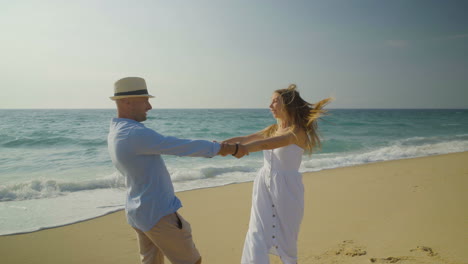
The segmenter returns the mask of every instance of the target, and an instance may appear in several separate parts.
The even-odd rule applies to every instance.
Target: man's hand
[[[224,156],[231,155],[235,153],[237,154],[235,155],[232,156],[235,156],[236,158],[240,158],[244,156],[249,154],[247,148],[243,145],[239,144],[236,146],[236,144],[222,143],[221,146],[220,150],[218,153],[218,155]],[[237,148],[237,153],[236,152],[236,148]]]
[[[235,145],[231,145],[227,143],[221,143],[220,145],[221,147],[218,153],[218,155],[223,156],[223,157],[233,153],[235,150]]]
[[[246,146],[241,144],[238,144],[238,150],[236,154],[235,156],[234,154],[235,157],[239,159],[246,155],[250,155],[249,154],[248,150]]]

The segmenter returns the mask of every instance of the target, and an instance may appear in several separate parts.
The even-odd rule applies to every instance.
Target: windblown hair
[[[302,99],[299,93],[296,89],[296,84],[291,84],[288,88],[276,90],[275,93],[279,94],[283,104],[283,110],[286,114],[290,125],[288,132],[295,134],[299,128],[305,131],[307,135],[306,150],[307,153],[311,154],[315,148],[321,148],[321,143],[318,132],[318,127],[317,122],[320,117],[326,114],[327,111],[322,108],[334,99],[330,98],[327,98],[314,104],[309,103]],[[263,136],[267,138],[275,135],[278,129],[278,124],[273,124],[262,131]]]

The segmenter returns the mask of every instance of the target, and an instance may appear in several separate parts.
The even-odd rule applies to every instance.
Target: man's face
[[[125,98],[128,100],[130,116],[131,115],[135,121],[141,122],[146,120],[147,118],[147,111],[151,110],[152,108],[151,104],[149,102],[149,98],[147,97],[136,97],[132,98]]]

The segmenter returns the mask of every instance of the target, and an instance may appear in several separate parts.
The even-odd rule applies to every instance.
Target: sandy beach
[[[383,162],[303,174],[306,193],[305,212],[299,239],[299,263],[311,264],[320,263],[344,263],[348,264],[367,263],[398,263],[457,264],[468,263],[468,152]],[[127,224],[123,211],[71,225],[25,234],[0,237],[0,263],[10,264],[47,263],[139,263],[135,233]],[[179,212],[191,223],[195,242],[203,258],[203,263],[218,263],[229,264],[240,263],[241,252],[249,219],[252,182],[177,193],[184,206]],[[280,259],[271,256],[272,263],[281,263]]]

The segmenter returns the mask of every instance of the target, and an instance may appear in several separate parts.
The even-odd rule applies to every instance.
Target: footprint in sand
[[[413,263],[431,264],[436,263],[448,263],[440,258],[437,253],[436,253],[429,247],[423,246],[419,246],[416,248],[409,251],[417,254],[414,256],[401,256],[397,257],[377,258],[371,258],[370,261],[372,263],[398,263],[400,264]]]
[[[367,254],[364,248],[355,244],[353,240],[346,240],[341,243],[335,248],[329,250],[322,254],[318,256],[314,256],[315,261],[328,261],[326,263],[342,263],[344,260],[344,258],[355,257],[359,257]],[[311,257],[307,258],[308,259]]]
[[[358,256],[366,255],[367,253],[362,247],[356,246],[354,245],[354,241],[350,240],[345,240],[340,244],[338,249],[335,252],[336,255],[344,255],[353,257]]]
[[[432,248],[424,246],[419,246],[415,249],[411,249],[410,252],[422,252],[427,254],[428,256],[433,257],[439,255],[433,251]]]
[[[397,263],[404,260],[415,260],[409,257],[388,257],[386,258],[371,258],[370,261],[372,263]]]
[[[364,247],[356,245],[353,240],[345,240],[336,247],[327,251],[319,256],[304,256],[300,258],[304,263],[324,263],[331,264],[348,263],[352,259],[352,263],[365,263],[367,253]],[[370,263],[381,264],[390,264],[394,263],[401,264],[462,264],[444,259],[430,247],[424,246],[419,246],[409,251],[407,256],[390,256],[382,258],[380,257],[367,258]]]

